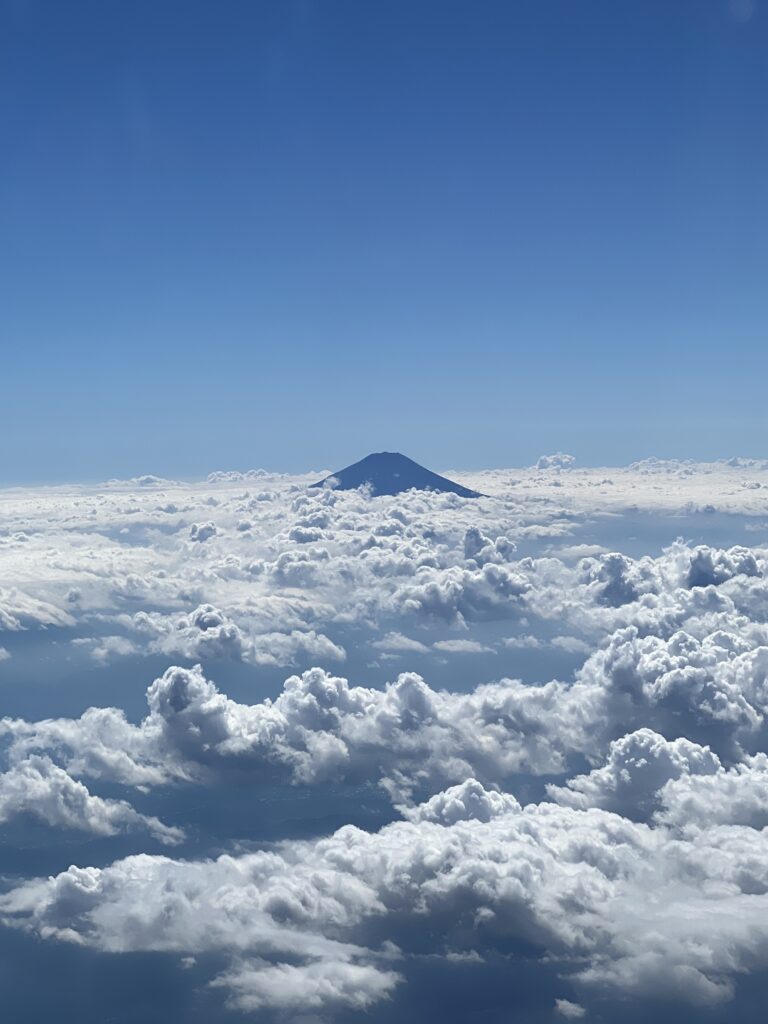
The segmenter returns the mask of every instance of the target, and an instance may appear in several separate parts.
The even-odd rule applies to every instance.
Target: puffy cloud
[[[48,752],[75,773],[143,785],[173,778],[191,778],[237,765],[267,777],[312,784],[328,779],[381,782],[398,803],[474,776],[485,785],[515,788],[521,775],[562,774],[586,756],[598,772],[573,782],[566,789],[578,806],[620,807],[635,786],[650,799],[659,771],[671,779],[676,766],[698,757],[714,771],[719,763],[739,762],[762,742],[768,696],[768,649],[761,633],[712,631],[699,638],[681,630],[664,637],[643,634],[635,626],[619,630],[583,663],[572,683],[554,681],[534,686],[506,678],[461,694],[433,690],[420,676],[407,672],[381,690],[357,686],[317,668],[289,678],[277,698],[252,705],[231,701],[199,669],[171,668],[148,689],[149,715],[137,726],[129,724],[118,709],[91,709],[79,719],[32,722],[5,720],[0,727],[10,743],[10,754],[17,761],[31,752]],[[232,646],[232,656],[258,661],[260,653],[214,606],[201,606],[190,616],[182,616],[163,643],[190,656],[200,655],[206,645],[220,657]],[[298,645],[306,642],[308,655],[335,656],[322,636],[295,633],[286,636],[286,650],[279,649],[283,634],[269,639],[272,663],[295,656]],[[478,649],[478,641],[437,641],[437,650]],[[396,634],[378,643],[396,649],[404,640]],[[630,767],[643,762],[644,771],[633,770],[630,788],[623,785]]]
[[[693,827],[706,828],[714,824],[746,825],[760,829],[768,827],[768,759],[763,752],[729,768],[721,767],[715,772],[702,775],[682,775],[666,784],[660,794],[661,809],[657,815],[659,820],[683,828]]]
[[[46,757],[32,755],[0,775],[0,822],[6,822],[19,815],[28,815],[52,827],[76,830],[107,837],[128,830],[145,829],[164,844],[178,843],[183,837],[182,830],[164,824],[156,818],[142,815],[124,801],[105,799],[92,795],[83,783],[76,780]]]
[[[269,490],[247,489],[267,478],[250,474],[218,474],[203,484],[123,482],[106,491],[78,488],[15,493],[5,506],[9,533],[0,537],[0,561],[5,581],[25,581],[0,596],[0,627],[16,629],[37,624],[78,629],[78,638],[98,640],[106,632],[127,637],[122,655],[144,650],[195,657],[237,656],[241,640],[247,661],[251,637],[313,631],[340,649],[334,630],[348,623],[412,636],[413,627],[445,628],[526,618],[533,633],[539,620],[557,620],[576,639],[593,645],[624,624],[660,633],[674,616],[681,627],[694,611],[689,591],[709,582],[717,588],[721,605],[751,615],[768,611],[764,558],[748,549],[676,548],[659,558],[632,559],[611,551],[573,566],[562,560],[551,540],[574,532],[596,510],[683,508],[706,499],[726,507],[740,468],[680,466],[660,488],[657,471],[612,470],[609,484],[603,471],[571,469],[563,474],[526,470],[482,473],[467,481],[496,496],[466,504],[449,495],[414,492],[371,502],[356,492],[308,492],[309,477],[268,477]],[[153,617],[164,635],[176,629],[175,615],[193,620],[196,609],[209,604],[222,613],[221,635],[201,637],[193,621],[179,628],[176,647],[168,639],[147,645],[136,612]],[[547,538],[549,558],[517,558],[516,546]],[[121,654],[118,643],[92,646],[101,661]],[[263,642],[255,644],[255,664],[291,663],[271,660]],[[753,508],[752,490],[740,493]]]
[[[44,628],[50,626],[65,626],[72,625],[74,620],[68,611],[40,598],[31,595],[15,587],[8,589],[0,588],[0,631],[12,632],[33,628]]]
[[[459,638],[450,640],[438,641],[433,645],[434,649],[444,653],[459,654],[465,653],[472,654],[493,652],[493,649],[477,641]]]
[[[170,616],[158,613],[139,612],[132,620],[133,628],[152,638],[148,646],[151,651],[175,656],[180,655],[190,659],[228,659],[256,664],[291,665],[300,659],[309,658],[324,661],[343,661],[347,655],[344,649],[324,635],[311,629],[257,634],[246,633],[219,609],[208,603],[199,606],[186,615]],[[121,652],[115,643],[106,648],[106,653]],[[100,641],[95,653],[104,649],[104,642]],[[134,649],[131,645],[125,652],[130,653]]]
[[[216,536],[219,531],[217,526],[214,522],[210,521],[199,523],[192,523],[189,530],[189,537],[191,541],[203,543]]]
[[[760,829],[768,827],[768,756],[763,753],[746,758],[745,762],[725,767],[711,750],[684,739],[669,741],[648,729],[641,729],[612,743],[604,766],[568,780],[565,786],[549,784],[547,790],[551,798],[561,804],[579,808],[600,807],[636,820],[651,820],[682,829],[704,829],[716,825],[742,825]]]
[[[555,1010],[559,1015],[568,1019],[583,1019],[586,1015],[586,1010],[579,1004],[573,1002],[566,999],[561,998],[555,1000]]]
[[[535,468],[539,470],[554,469],[567,469],[574,465],[576,460],[574,456],[560,452],[556,453],[557,454],[540,456],[535,464]]]
[[[735,547],[725,551],[717,551],[705,546],[699,546],[692,552],[686,579],[686,583],[688,587],[718,585],[738,575],[757,577],[761,574],[757,559],[752,551],[742,547]]]
[[[692,775],[713,775],[721,768],[720,761],[709,749],[682,739],[671,741],[647,728],[642,728],[611,743],[605,766],[586,774],[570,779],[564,788],[549,784],[548,793],[560,803],[582,808],[601,807],[634,819],[647,820],[658,808],[668,782]]]
[[[511,561],[517,549],[516,545],[505,536],[500,536],[493,540],[486,536],[476,527],[472,527],[464,534],[463,549],[465,559],[477,566],[482,566],[488,563],[501,563]]]
[[[446,825],[451,825],[458,821],[474,819],[487,822],[500,815],[520,810],[520,803],[510,794],[487,790],[476,779],[469,779],[462,783],[436,794],[427,801],[411,809],[404,809],[404,814],[412,821],[431,821]]]
[[[425,567],[417,573],[414,581],[403,586],[396,591],[392,599],[393,608],[414,615],[460,623],[476,620],[519,617],[525,609],[525,595],[529,587],[528,579],[506,566],[489,563],[475,571],[454,567],[439,571]]]
[[[406,652],[425,654],[429,652],[429,648],[424,644],[417,640],[408,637],[398,632],[389,632],[379,640],[373,641],[371,644],[375,649],[390,653],[399,652],[408,653]]]
[[[216,983],[234,1008],[285,1015],[359,1012],[396,993],[408,957],[424,952],[467,959],[525,944],[567,972],[580,1002],[558,999],[553,1012],[576,1019],[587,1011],[595,987],[640,997],[646,990],[707,1005],[729,997],[738,974],[767,967],[764,901],[768,891],[766,725],[768,702],[768,569],[765,549],[674,543],[659,555],[632,557],[622,550],[621,530],[656,550],[639,512],[687,516],[710,507],[751,516],[754,540],[764,532],[766,466],[651,462],[628,469],[579,470],[568,457],[547,457],[538,468],[467,475],[465,483],[490,496],[469,504],[445,495],[411,493],[372,501],[360,492],[306,491],[310,478],[221,473],[202,485],[138,479],[101,489],[63,488],[3,495],[5,532],[0,535],[0,630],[43,628],[72,657],[83,650],[98,662],[145,653],[218,666],[170,668],[150,685],[145,719],[134,723],[119,707],[91,708],[77,719],[3,720],[0,733],[8,770],[0,779],[0,815],[35,814],[49,825],[102,836],[137,828],[171,843],[178,833],[121,801],[98,798],[85,787],[90,778],[145,788],[174,782],[211,787],[247,777],[251,786],[318,785],[333,815],[336,781],[382,785],[402,819],[373,834],[348,827],[322,839],[191,862],[143,856],[99,868],[77,867],[18,885],[1,899],[5,919],[43,935],[111,950],[167,950],[188,958],[210,950],[225,963]],[[365,658],[415,655],[430,682],[409,671],[379,688],[357,685],[318,667],[290,677],[276,697],[249,705],[230,699],[207,676],[226,679],[226,660],[257,666],[324,664],[346,657],[359,683]],[[459,680],[456,654],[497,654],[471,662],[536,679]]]
[[[117,657],[124,657],[139,653],[139,649],[134,641],[120,635],[112,635],[98,638],[77,638],[72,641],[73,647],[88,650],[94,661],[105,664]]]
[[[700,639],[678,630],[667,640],[629,628],[616,632],[604,648],[590,655],[571,684],[559,682],[531,685],[507,678],[465,693],[436,692],[419,675],[405,673],[382,689],[359,687],[317,668],[289,678],[278,698],[251,705],[233,702],[196,668],[171,668],[147,690],[150,713],[139,726],[130,725],[118,709],[91,709],[79,719],[33,723],[5,720],[0,729],[9,739],[11,756],[19,760],[32,750],[57,754],[76,773],[141,784],[191,776],[237,763],[289,782],[316,783],[329,778],[381,782],[398,802],[474,776],[484,784],[512,787],[520,774],[558,774],[582,754],[598,765],[610,749],[609,763],[600,774],[573,783],[568,790],[579,800],[598,786],[606,799],[612,785],[619,801],[628,764],[645,763],[645,790],[659,773],[695,756],[717,768],[716,757],[736,762],[761,738],[768,699],[768,647],[718,629]],[[220,633],[224,621],[216,609],[205,605],[196,611],[193,624],[207,644],[232,642],[240,656],[243,641],[236,631]],[[189,622],[173,634],[174,643],[186,636]],[[671,748],[664,737],[687,736]],[[627,729],[640,731],[621,741]],[[290,637],[293,646],[304,636]]]
[[[613,634],[607,645],[588,659],[576,678],[581,686],[598,686],[611,722],[623,720],[628,727],[645,725],[666,735],[681,731],[696,742],[710,744],[720,755],[737,756],[741,745],[750,743],[762,729],[767,701],[768,647],[754,643],[742,635],[715,629],[700,639],[681,629],[666,639],[656,636],[641,636],[635,626]]]
[[[257,960],[240,963],[217,978],[212,984],[227,991],[229,1004],[240,1011],[251,1012],[266,1009],[276,1011],[313,1011],[332,1012],[344,1009],[362,1011],[390,995],[401,979],[397,973],[368,963],[356,963],[348,959],[325,958],[300,964],[281,963],[275,964]]]
[[[475,816],[438,823],[426,809],[418,820],[394,823],[373,834],[347,825],[326,839],[285,843],[272,850],[194,862],[142,855],[100,869],[72,867],[54,877],[22,883],[0,898],[2,920],[42,935],[110,951],[161,950],[187,956],[214,950],[234,957],[217,981],[242,1008],[361,1008],[390,993],[398,978],[385,962],[396,944],[405,958],[418,949],[424,935],[448,952],[501,950],[513,939],[555,956],[582,985],[640,995],[650,992],[701,1006],[730,998],[736,973],[768,964],[768,928],[763,907],[768,885],[768,840],[761,831],[733,826],[680,836],[600,810],[580,810],[543,804],[502,810],[484,821]]]
[[[314,784],[330,779],[381,781],[396,800],[408,800],[413,792],[434,792],[447,784],[474,776],[491,784],[507,782],[520,772],[556,772],[562,770],[565,752],[588,745],[589,709],[583,697],[569,698],[569,688],[556,682],[533,688],[509,679],[465,694],[433,691],[418,674],[405,673],[382,690],[350,686],[348,681],[317,668],[289,678],[278,698],[253,705],[238,704],[222,693],[196,668],[171,667],[147,689],[149,715],[136,727],[117,709],[89,709],[78,720],[62,719],[34,723],[5,719],[0,725],[0,735],[8,738],[10,758],[18,760],[37,750],[56,754],[74,773],[144,786],[172,779],[198,778],[207,771],[246,767],[269,778]]]

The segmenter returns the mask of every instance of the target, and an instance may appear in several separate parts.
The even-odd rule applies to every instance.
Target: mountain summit
[[[330,486],[340,490],[350,490],[369,484],[373,496],[394,495],[410,489],[428,490],[454,493],[467,498],[481,497],[479,493],[432,472],[400,453],[382,452],[374,453],[318,482],[313,487]]]

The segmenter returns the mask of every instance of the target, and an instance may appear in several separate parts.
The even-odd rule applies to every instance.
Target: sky
[[[344,466],[373,450],[401,450],[434,468],[529,465],[545,451],[571,451],[581,465],[610,465],[648,456],[707,458],[763,455],[766,354],[765,229],[768,200],[768,7],[761,0],[414,2],[132,0],[128,2],[5,0],[0,7],[0,350],[0,484],[97,479],[152,473],[191,478],[218,469],[257,467],[295,472]]]

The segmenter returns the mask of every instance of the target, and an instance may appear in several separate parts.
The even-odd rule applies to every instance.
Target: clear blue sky
[[[435,467],[526,464],[550,449],[571,450],[584,464],[623,462],[650,454],[696,458],[768,454],[765,399],[768,364],[768,4],[762,0],[264,0],[5,0],[0,6],[0,346],[0,482],[91,479],[151,472],[189,476],[235,466],[295,470],[344,465],[373,449],[399,449]]]

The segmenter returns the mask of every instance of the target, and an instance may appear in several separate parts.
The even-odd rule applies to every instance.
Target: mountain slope
[[[394,495],[413,488],[418,489],[454,493],[467,498],[481,497],[479,493],[432,472],[400,453],[382,452],[372,454],[316,483],[313,487],[330,486],[340,490],[350,490],[369,484],[373,496]]]

